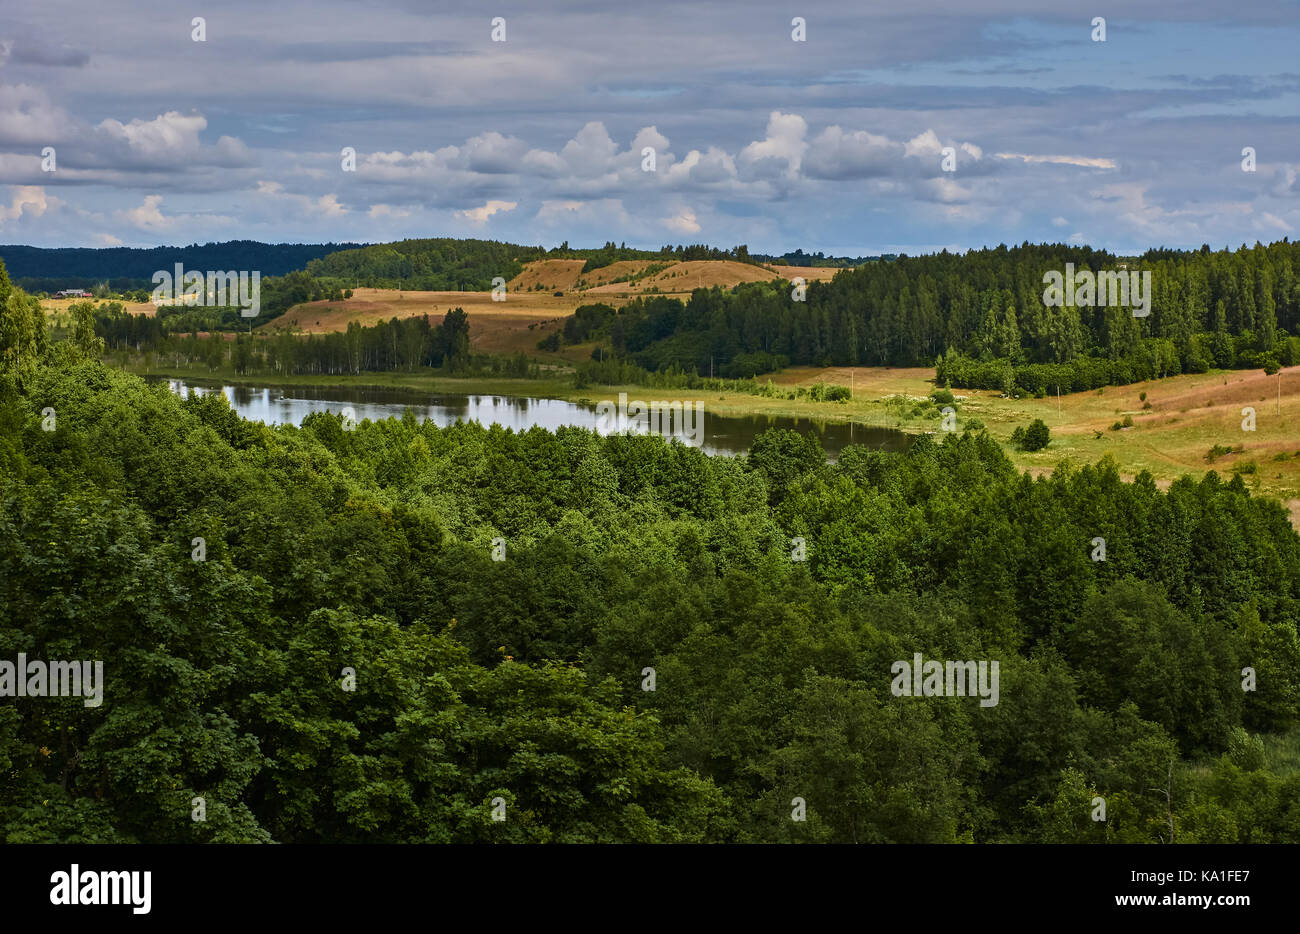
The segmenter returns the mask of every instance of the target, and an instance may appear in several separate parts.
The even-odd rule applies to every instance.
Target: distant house
[[[69,289],[56,292],[54,298],[91,298],[92,294],[88,291],[81,289]]]

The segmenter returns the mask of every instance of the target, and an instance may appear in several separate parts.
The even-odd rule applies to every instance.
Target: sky
[[[1124,0],[913,0],[551,3],[523,0],[448,3],[437,0],[6,0],[0,7],[0,242],[50,246],[157,246],[241,239],[275,242],[378,242],[417,237],[477,237],[546,246],[706,244],[777,254],[796,249],[847,256],[971,249],[1025,241],[1080,243],[1131,255],[1151,247],[1232,247],[1296,236],[1300,215],[1300,0]]]

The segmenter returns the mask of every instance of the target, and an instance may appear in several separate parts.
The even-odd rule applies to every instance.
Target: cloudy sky
[[[0,8],[0,242],[55,246],[146,246],[244,238],[278,242],[379,241],[428,236],[475,236],[548,246],[698,242],[778,253],[796,248],[845,255],[961,249],[1029,240],[1080,242],[1128,253],[1154,246],[1220,246],[1296,237],[1300,214],[1300,0],[1088,0],[893,0],[606,3],[441,0],[7,0]],[[1255,149],[1255,172],[1243,171],[1243,148]],[[806,42],[791,39],[796,16],[805,22]],[[1105,41],[1094,41],[1094,17],[1105,17]],[[493,17],[504,19],[504,41],[493,41]],[[205,42],[194,41],[194,17],[204,18]],[[344,147],[355,150],[355,171],[345,171]]]

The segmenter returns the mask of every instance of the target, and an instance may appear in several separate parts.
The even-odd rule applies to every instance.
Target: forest
[[[787,430],[761,434],[745,458],[717,457],[656,437],[421,423],[414,416],[352,425],[324,412],[283,428],[238,419],[220,394],[182,397],[102,364],[92,315],[77,314],[65,339],[53,341],[36,304],[0,274],[0,658],[103,660],[103,705],[71,697],[7,697],[0,706],[0,837],[9,842],[1300,842],[1300,540],[1279,503],[1251,496],[1239,478],[1185,477],[1163,492],[1145,474],[1125,483],[1112,463],[1059,466],[1051,476],[1020,475],[985,432],[918,438],[904,454],[850,446],[831,464],[815,440]],[[998,661],[1001,698],[894,696],[890,665],[915,657]]]
[[[345,331],[303,336],[284,331],[263,338],[240,332],[232,343],[217,333],[200,338],[197,333],[184,334],[172,328],[170,320],[162,316],[130,315],[115,303],[74,302],[69,310],[93,320],[94,332],[109,350],[128,350],[194,360],[209,360],[219,367],[229,352],[232,365],[240,375],[252,368],[287,374],[356,374],[366,371],[411,371],[427,367],[440,367],[450,374],[460,371],[470,359],[468,315],[459,307],[448,312],[441,323],[434,324],[426,314],[364,326],[352,320]]]
[[[153,289],[152,277],[157,270],[171,270],[178,261],[187,269],[258,270],[266,277],[280,276],[302,268],[310,261],[337,251],[360,246],[352,243],[302,244],[270,244],[253,241],[229,241],[182,247],[131,248],[127,247],[83,248],[44,248],[16,245],[0,245],[0,260],[7,265],[8,275],[27,292],[51,292],[65,288],[90,288],[104,281],[118,291]]]
[[[686,301],[663,296],[641,297],[625,305],[592,337],[649,370],[680,368],[706,374],[711,364],[745,376],[786,365],[935,366],[952,386],[1038,392],[1053,384],[1074,391],[1220,367],[1278,368],[1300,362],[1300,247],[1286,240],[1229,252],[1152,250],[1123,266],[1151,274],[1150,314],[1138,318],[1129,308],[1105,305],[1049,307],[1043,302],[1045,273],[1073,267],[1095,273],[1119,269],[1120,258],[1089,248],[1047,244],[898,258],[839,273],[829,282],[809,282],[802,300],[783,282],[742,284],[731,290],[696,290]]]

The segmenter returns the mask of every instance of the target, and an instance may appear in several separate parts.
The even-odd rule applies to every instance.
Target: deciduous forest
[[[1282,507],[1212,473],[1159,490],[1147,475],[1125,483],[1111,463],[1064,467],[1036,480],[1018,473],[985,432],[917,439],[904,454],[851,446],[831,465],[815,441],[785,430],[762,434],[745,458],[713,457],[658,437],[421,424],[413,417],[352,425],[322,413],[295,428],[241,421],[220,395],[181,397],[101,364],[91,315],[53,342],[38,308],[0,274],[0,656],[104,660],[103,705],[72,697],[8,697],[0,707],[0,836],[10,842],[618,842],[1300,842],[1300,773],[1294,766],[1300,693],[1300,541]],[[895,697],[891,663],[913,657],[999,660],[1000,702],[987,707],[976,697]],[[825,292],[825,299],[896,274],[883,264]],[[790,820],[793,799],[806,801],[807,820]],[[197,797],[206,801],[206,821],[190,819]],[[498,798],[511,819],[491,819]],[[1090,819],[1100,797],[1108,819]]]

